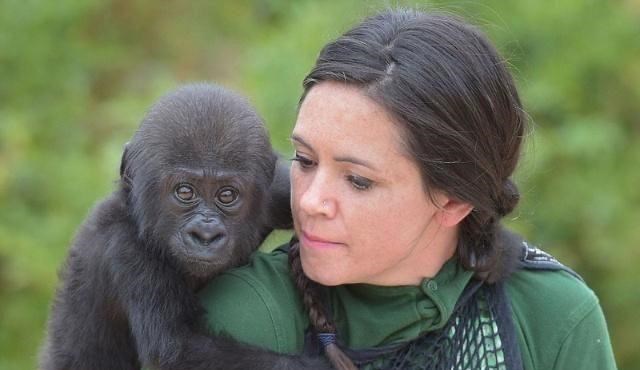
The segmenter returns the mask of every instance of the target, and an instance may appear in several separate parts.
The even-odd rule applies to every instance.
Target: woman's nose
[[[335,198],[332,194],[331,184],[327,175],[319,172],[307,183],[305,188],[301,190],[299,203],[301,210],[310,215],[316,215],[321,214],[331,218],[335,214],[336,206]]]

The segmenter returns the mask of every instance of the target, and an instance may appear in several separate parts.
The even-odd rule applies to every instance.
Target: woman
[[[215,280],[202,294],[212,328],[241,340],[284,353],[325,353],[336,368],[359,368],[453,369],[614,369],[615,365],[604,318],[595,295],[571,270],[499,227],[500,219],[513,210],[520,196],[511,178],[519,157],[526,120],[514,83],[504,62],[487,39],[477,29],[453,17],[405,10],[387,11],[370,18],[324,47],[306,80],[292,139],[296,155],[291,169],[292,205],[296,237],[289,247],[267,254],[257,253],[249,266],[232,271]]]

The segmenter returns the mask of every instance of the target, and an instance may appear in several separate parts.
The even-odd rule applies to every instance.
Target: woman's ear
[[[439,208],[438,215],[441,226],[452,227],[457,225],[474,209],[471,204],[440,194],[438,197],[438,204]]]

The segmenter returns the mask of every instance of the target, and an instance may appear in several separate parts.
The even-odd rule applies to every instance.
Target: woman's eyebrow
[[[377,167],[368,161],[358,158],[351,156],[346,155],[340,156],[333,157],[333,160],[339,162],[346,162],[361,166],[363,166],[371,169],[377,171]],[[295,142],[313,151],[313,147],[298,135],[292,134],[290,138],[292,142]]]
[[[338,162],[347,162],[369,168],[375,171],[379,171],[378,170],[374,165],[367,161],[362,159],[351,156],[337,156],[339,157],[334,157],[333,159]]]
[[[312,150],[314,148],[303,139],[299,136],[295,134],[293,134],[290,136],[290,140],[308,148]]]

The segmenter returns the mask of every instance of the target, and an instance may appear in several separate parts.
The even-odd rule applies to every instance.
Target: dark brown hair
[[[363,92],[387,110],[401,131],[408,156],[418,164],[427,193],[435,189],[445,192],[448,196],[473,205],[473,210],[461,223],[456,255],[462,266],[475,272],[478,278],[493,283],[505,275],[505,256],[508,252],[498,236],[499,220],[514,209],[519,199],[518,189],[510,178],[518,162],[526,120],[513,79],[498,52],[479,30],[454,16],[400,9],[386,11],[369,18],[323,48],[312,70],[305,79],[301,103],[312,87],[323,81],[338,81],[360,87]],[[318,332],[329,330],[335,332],[335,326],[329,321],[315,298],[313,285],[302,271],[297,248],[292,248],[290,261],[295,278],[309,312],[311,323]],[[337,364],[332,353],[326,352],[336,367],[346,369],[349,365]]]

